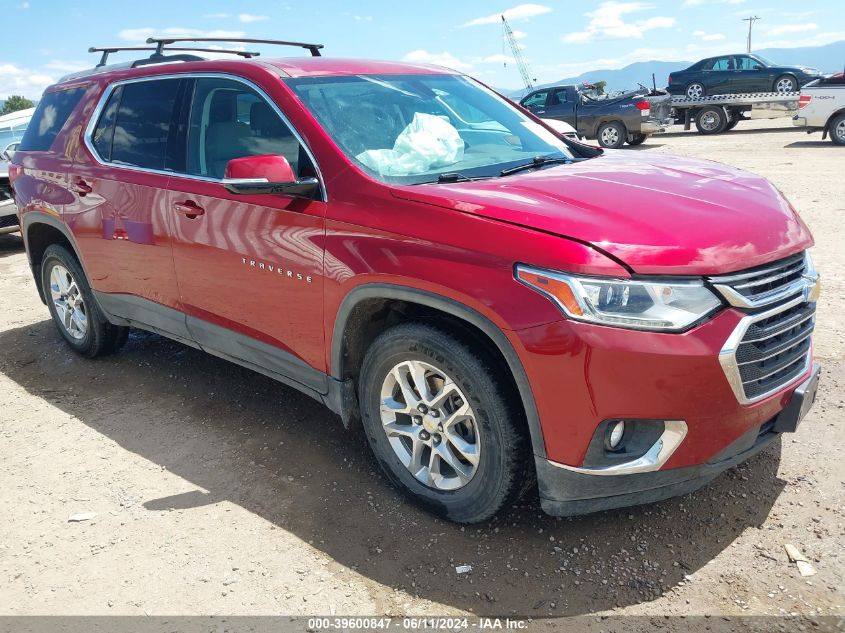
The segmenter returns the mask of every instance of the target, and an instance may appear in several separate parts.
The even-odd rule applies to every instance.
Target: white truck
[[[838,145],[845,145],[845,73],[839,73],[834,75],[823,77],[808,84],[802,88],[799,102],[799,111],[793,118],[793,125],[806,128],[807,133],[822,131],[823,139],[829,134],[832,142]]]

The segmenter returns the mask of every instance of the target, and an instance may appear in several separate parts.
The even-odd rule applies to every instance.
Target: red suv
[[[170,55],[159,40],[152,58],[69,76],[47,90],[14,158],[11,175],[29,260],[39,292],[68,346],[88,358],[114,352],[126,341],[129,327],[148,329],[270,376],[323,402],[349,427],[362,426],[376,458],[391,481],[428,509],[457,522],[484,521],[537,482],[544,511],[566,516],[651,501],[694,490],[795,428],[813,401],[819,376],[811,341],[819,282],[807,250],[814,242],[805,224],[779,191],[763,178],[711,162],[600,150],[558,136],[539,119],[470,78],[443,68],[399,63],[323,58],[200,60],[188,54]]]

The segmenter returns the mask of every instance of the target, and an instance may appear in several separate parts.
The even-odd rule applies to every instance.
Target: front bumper
[[[816,364],[810,376],[795,389],[787,407],[761,426],[752,428],[705,463],[686,467],[629,474],[601,476],[578,471],[539,457],[535,459],[542,509],[549,514],[559,516],[579,515],[616,508],[655,502],[697,490],[726,470],[748,459],[775,441],[782,432],[792,432],[814,401],[820,370]]]

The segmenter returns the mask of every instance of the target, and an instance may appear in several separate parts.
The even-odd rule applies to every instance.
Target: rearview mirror
[[[290,165],[285,157],[280,155],[255,155],[230,160],[227,164],[224,173],[223,186],[231,193],[241,195],[274,194],[281,194],[312,199],[319,190],[319,181],[315,178],[309,178],[297,179]]]

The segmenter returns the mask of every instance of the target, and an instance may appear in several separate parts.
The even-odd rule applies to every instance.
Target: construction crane
[[[511,49],[515,61],[527,91],[533,90],[536,79],[531,77],[531,73],[525,60],[522,55],[521,50],[511,29],[504,15],[501,15],[503,25],[504,37]]]

